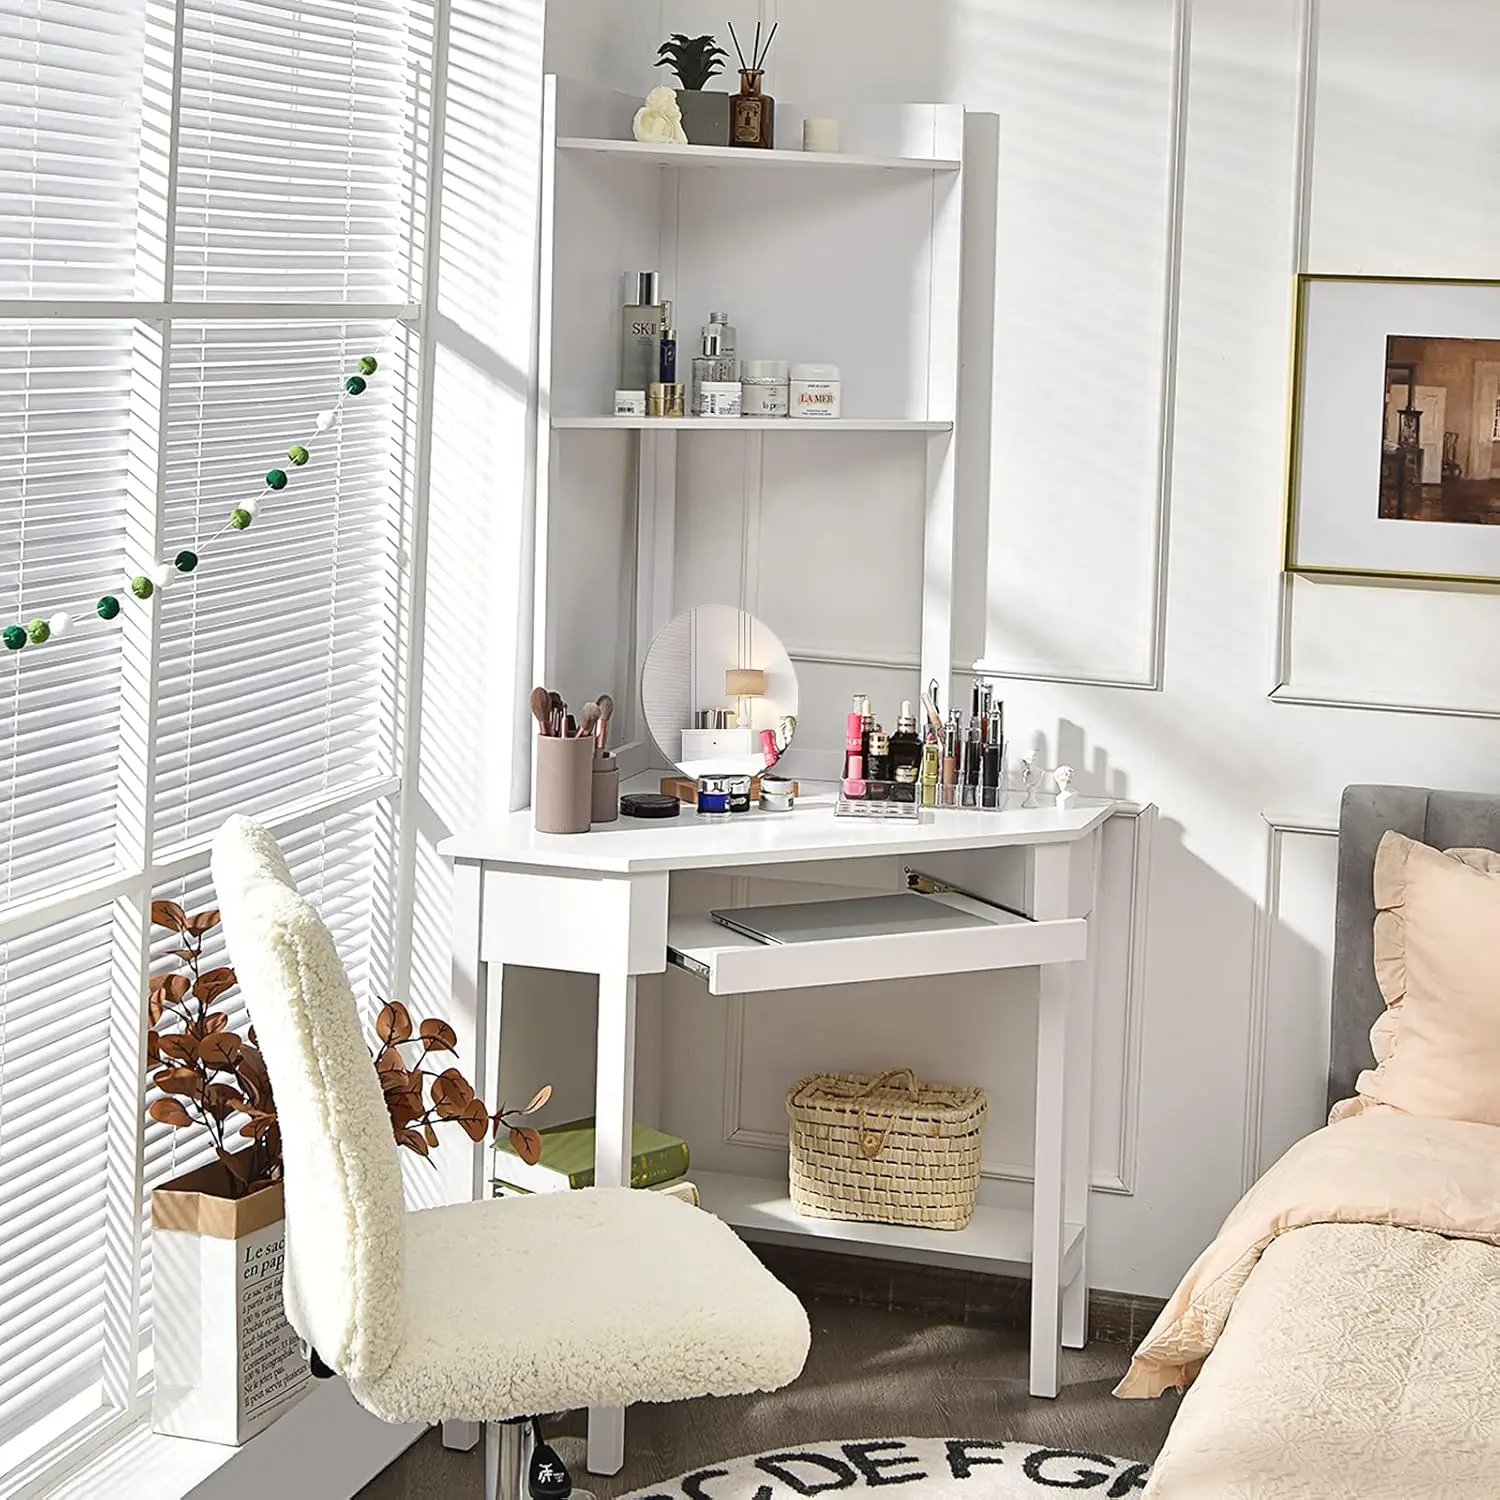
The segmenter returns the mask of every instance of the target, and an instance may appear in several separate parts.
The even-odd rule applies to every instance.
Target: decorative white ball
[[[165,589],[173,579],[175,571],[172,565],[168,563],[159,563],[150,568],[149,575],[158,590]]]
[[[318,431],[325,432],[331,429],[337,421],[337,412],[333,410],[324,410],[316,416],[316,426]]]
[[[59,638],[67,636],[73,629],[74,619],[71,613],[64,610],[54,614],[48,621],[50,633],[53,638]]]
[[[258,513],[261,502],[261,497],[255,496],[244,501],[239,507],[249,513],[253,519]]]

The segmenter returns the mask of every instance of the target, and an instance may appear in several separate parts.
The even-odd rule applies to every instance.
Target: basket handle
[[[865,1103],[876,1091],[900,1078],[906,1079],[906,1091],[915,1103],[921,1100],[913,1069],[906,1067],[886,1070],[873,1079],[853,1097],[861,1102],[858,1124],[858,1138],[861,1154],[872,1161],[881,1154],[899,1114],[894,1114],[885,1120],[883,1129],[877,1133],[868,1126]]]

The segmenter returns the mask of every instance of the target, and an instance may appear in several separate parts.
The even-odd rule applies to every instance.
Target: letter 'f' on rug
[[[802,1500],[843,1492],[851,1500],[889,1500],[1027,1500],[1068,1491],[1101,1499],[1132,1496],[1145,1488],[1150,1466],[1081,1450],[994,1440],[892,1438],[801,1445],[706,1466],[674,1480],[634,1492],[623,1500]],[[887,1493],[894,1487],[902,1488],[899,1496]]]

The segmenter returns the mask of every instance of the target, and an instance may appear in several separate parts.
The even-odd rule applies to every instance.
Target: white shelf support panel
[[[553,417],[551,426],[554,431],[637,431],[686,435],[698,432],[766,432],[791,435],[875,432],[938,434],[951,433],[955,427],[952,420],[845,418],[827,419],[692,417],[667,419],[643,417],[585,416],[581,417]]]
[[[902,171],[958,173],[962,161],[956,157],[891,156],[856,153],[818,153],[785,149],[767,150],[686,145],[662,145],[623,139],[563,137],[556,142],[559,151],[620,158],[675,169],[699,168],[742,171],[790,170],[799,172]]]

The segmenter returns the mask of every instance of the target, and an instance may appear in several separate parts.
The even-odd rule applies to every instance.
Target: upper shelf
[[[631,140],[562,137],[557,140],[558,150],[599,155],[622,155],[642,162],[675,167],[693,166],[713,168],[749,169],[786,168],[803,170],[832,169],[865,169],[951,173],[961,170],[961,161],[952,158],[894,157],[838,153],[807,152],[783,149],[769,150],[689,145],[681,146],[642,143]]]

